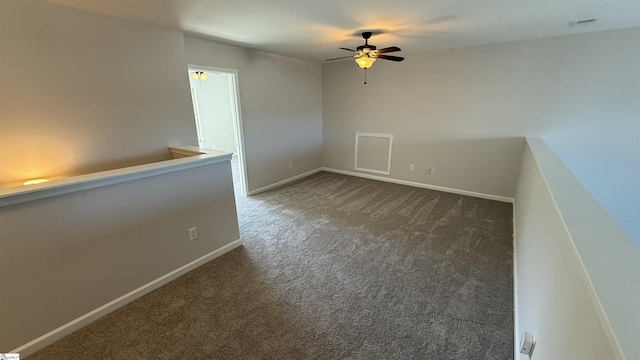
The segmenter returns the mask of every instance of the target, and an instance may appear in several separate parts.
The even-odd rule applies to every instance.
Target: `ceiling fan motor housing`
[[[372,32],[364,32],[363,31],[362,36],[365,40],[365,44],[357,47],[357,51],[361,51],[366,53],[377,49],[376,45],[372,45],[368,44],[368,39],[372,36]],[[369,49],[366,52],[365,49]]]

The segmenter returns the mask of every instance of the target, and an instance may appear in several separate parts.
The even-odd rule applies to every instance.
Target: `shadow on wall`
[[[77,175],[88,174],[97,172],[117,169],[127,167],[153,163],[172,159],[171,153],[166,146],[156,151],[143,155],[132,157],[126,157],[84,165],[77,167],[73,175]]]

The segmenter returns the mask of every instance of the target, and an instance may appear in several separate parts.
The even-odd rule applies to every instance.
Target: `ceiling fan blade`
[[[389,47],[381,49],[378,49],[377,52],[381,54],[381,53],[385,53],[401,51],[401,49],[395,46],[391,47]]]
[[[387,55],[377,55],[376,58],[388,60],[399,62],[404,60],[404,57],[393,56]]]
[[[340,48],[340,49],[353,52],[355,52],[357,51],[352,49],[341,47]]]
[[[343,56],[345,57],[341,57],[333,58],[325,60],[325,61],[329,61],[348,58],[352,58],[355,56]]]

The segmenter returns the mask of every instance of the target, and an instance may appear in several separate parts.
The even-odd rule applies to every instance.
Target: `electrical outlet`
[[[198,228],[194,227],[188,229],[189,239],[192,241],[197,239],[198,238],[197,229]]]
[[[293,166],[293,161],[289,161],[288,166],[290,167],[288,168],[293,168],[294,164]]]
[[[521,339],[520,346],[520,352],[521,354],[525,354],[530,358],[531,358],[536,344],[535,337],[534,335],[530,333],[525,331]]]
[[[435,167],[431,167],[431,174],[435,174],[436,172],[436,168]]]
[[[409,171],[413,172],[415,168],[414,165],[415,164],[410,164],[409,167]]]

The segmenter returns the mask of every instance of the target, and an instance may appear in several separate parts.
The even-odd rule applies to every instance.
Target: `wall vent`
[[[583,26],[590,25],[596,22],[597,19],[595,18],[587,18],[589,19],[585,19],[577,20],[573,21],[571,25],[572,27],[577,26]]]

